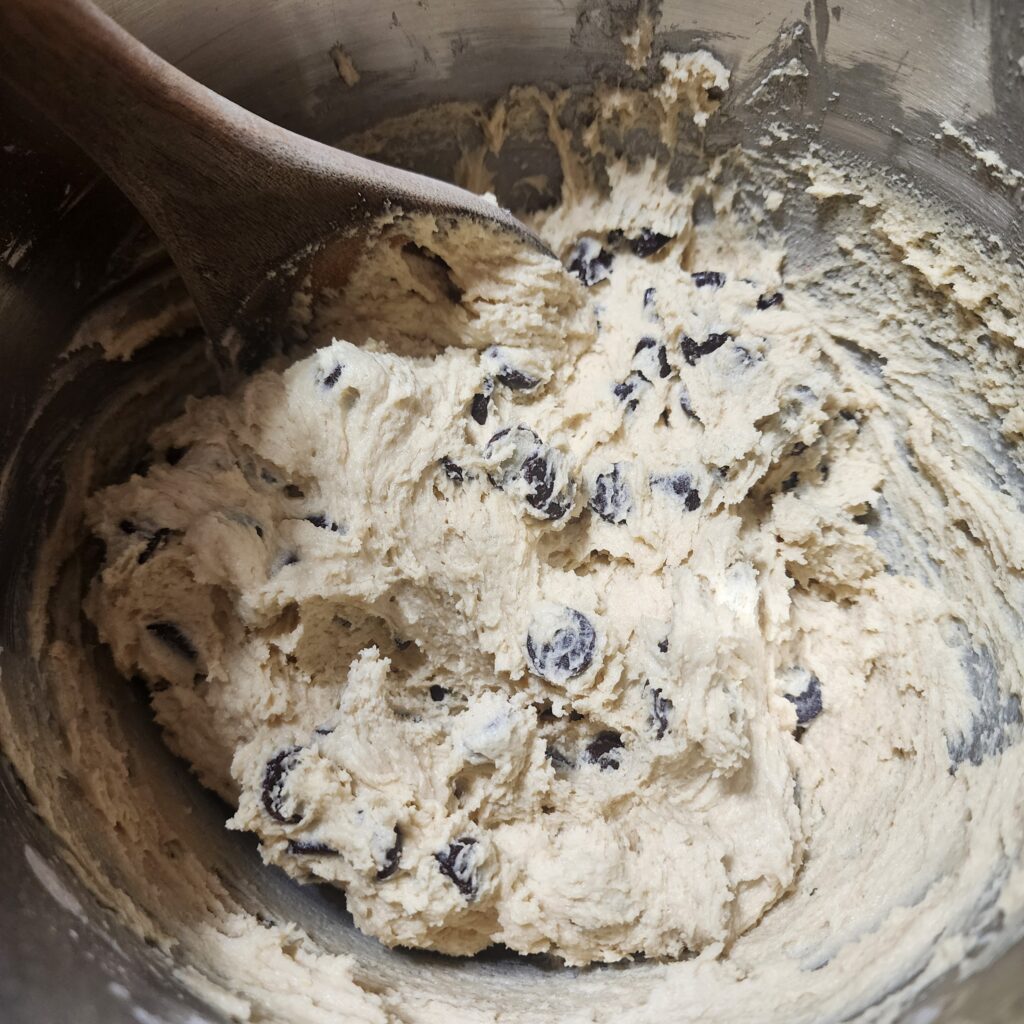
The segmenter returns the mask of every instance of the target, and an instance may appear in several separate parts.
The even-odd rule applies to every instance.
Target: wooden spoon
[[[327,254],[342,270],[359,257],[359,237],[382,215],[394,210],[473,218],[519,237],[523,244],[547,253],[545,245],[512,215],[475,195],[446,183],[355,156],[282,129],[210,91],[151,52],[87,0],[0,0],[0,74],[75,140],[127,194],[162,240],[189,290],[207,333],[226,359],[225,337],[244,336],[247,348],[260,354],[283,328],[293,296],[295,276],[314,253]]]

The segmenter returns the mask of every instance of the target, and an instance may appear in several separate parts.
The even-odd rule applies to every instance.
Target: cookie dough
[[[1002,924],[1020,921],[1021,633],[1024,557],[1020,539],[1019,287],[1005,265],[942,215],[810,150],[776,163],[741,152],[693,157],[681,175],[662,154],[620,160],[622,129],[644,121],[681,150],[715,112],[729,74],[707,54],[665,59],[663,87],[644,94],[599,90],[583,139],[561,132],[564,99],[524,90],[508,106],[543,112],[564,162],[559,204],[532,217],[560,260],[511,259],[478,229],[398,217],[386,225],[339,304],[310,329],[336,328],[307,353],[268,367],[233,395],[191,401],[184,415],[155,431],[147,472],[92,494],[86,522],[107,548],[85,608],[123,674],[143,677],[168,744],[236,809],[230,825],[258,834],[265,859],[301,879],[339,883],[359,928],[388,944],[470,954],[495,943],[580,964],[644,956],[628,973],[588,971],[559,1008],[559,1019],[802,1022],[853,1017],[909,982],[934,978]],[[172,870],[148,911],[230,997],[232,1014],[321,1020],[329,1010],[376,1019],[449,1020],[457,1000],[437,990],[421,1007],[410,975],[356,965],[293,929],[236,910],[194,865],[179,914],[160,909]],[[125,829],[155,859],[182,846],[133,811]],[[476,977],[481,1009],[458,1007],[476,1020],[504,1014]],[[119,816],[114,781],[92,800]],[[57,639],[55,665],[79,664]]]

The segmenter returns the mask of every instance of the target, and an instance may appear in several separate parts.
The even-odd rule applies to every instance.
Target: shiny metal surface
[[[1010,250],[1024,256],[1024,220],[1017,191],[992,180],[954,140],[937,138],[945,118],[1016,167],[1024,166],[1024,7],[1016,0],[724,1],[716,4],[663,0],[657,47],[673,49],[707,46],[735,70],[737,85],[731,104],[741,130],[751,138],[777,117],[803,126],[805,137],[830,141],[888,166],[962,209],[977,224],[1000,235]],[[107,0],[106,8],[156,51],[212,87],[278,123],[330,142],[389,116],[444,99],[495,97],[511,84],[532,80],[564,84],[629,75],[619,37],[633,23],[637,0],[395,0],[386,6],[371,0]],[[127,270],[120,248],[137,223],[130,208],[70,146],[0,93],[0,488],[0,686],[31,691],[24,628],[30,561],[60,487],[58,466],[69,437],[125,367],[97,367],[61,392],[59,406],[30,425],[31,413],[80,312]],[[0,1016],[9,1024],[217,1020],[162,971],[140,939],[105,918],[88,892],[80,891],[10,771],[0,769]],[[1024,948],[964,983],[952,976],[906,1018],[906,1024],[1017,1024],[1024,1019]],[[251,844],[234,836],[223,843],[242,887],[264,886],[259,898],[279,906],[292,898],[291,886],[261,870]],[[139,756],[152,761],[212,822],[218,811],[163,750],[138,703]],[[752,94],[766,72],[793,54],[801,56],[812,75],[769,108]],[[341,42],[363,75],[357,90],[341,83],[328,51]],[[305,897],[304,924],[315,930],[338,912],[326,896]],[[462,971],[492,977],[515,967],[486,961]],[[418,169],[444,172],[446,155],[422,156]],[[374,963],[387,956],[367,941],[358,947]]]

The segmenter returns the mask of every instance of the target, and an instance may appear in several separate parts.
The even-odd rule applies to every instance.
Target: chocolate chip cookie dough
[[[231,395],[192,400],[183,415],[155,431],[149,470],[91,495],[86,520],[107,550],[85,608],[122,672],[144,678],[168,745],[236,809],[229,826],[257,834],[264,859],[300,879],[341,885],[358,927],[387,944],[469,955],[496,943],[577,965],[644,956],[662,980],[639,1008],[608,994],[616,1021],[637,1019],[817,1021],[879,1000],[909,976],[930,977],[961,955],[981,907],[1020,917],[1011,865],[1020,852],[1022,515],[1008,488],[1019,480],[1019,290],[1006,268],[938,215],[812,150],[778,163],[738,151],[674,163],[718,109],[730,76],[708,53],[666,57],[652,91],[598,90],[589,129],[570,139],[561,98],[522,89],[501,116],[540,110],[562,157],[561,202],[532,218],[558,258],[506,259],[480,229],[399,216],[386,225],[338,304],[312,321],[309,353],[273,363]],[[349,966],[280,951],[272,929],[233,922],[231,944],[204,938],[204,956],[241,965],[252,948],[300,985],[332,984]],[[627,126],[654,124],[662,149],[630,159],[619,144]],[[252,981],[255,1005],[287,1005]],[[819,217],[817,241],[789,229]]]

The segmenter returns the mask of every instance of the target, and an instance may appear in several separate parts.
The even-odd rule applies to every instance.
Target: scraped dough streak
[[[679,184],[656,158],[621,164],[600,140],[635,117],[659,120],[661,141],[674,145],[714,110],[729,74],[707,53],[665,58],[662,85],[645,96],[605,90],[586,146],[606,157],[608,190],[558,129],[557,99],[519,97],[547,109],[566,167],[562,202],[533,221],[562,261],[507,256],[477,228],[399,218],[386,225],[341,304],[345,330],[301,360],[270,366],[233,395],[199,400],[154,435],[155,466],[91,497],[87,522],[108,548],[86,608],[123,673],[144,675],[168,744],[237,809],[229,825],[259,834],[264,858],[296,876],[341,884],[359,928],[387,943],[471,954],[495,942],[581,964],[638,954],[674,959],[640,1005],[611,999],[617,1019],[814,1021],[859,1010],[917,973],[925,981],[959,958],[990,912],[1020,920],[1020,624],[1024,546],[1019,503],[1019,290],[1004,267],[926,212],[809,153],[799,168],[772,169],[738,153],[715,158]],[[829,209],[819,257],[788,251],[773,210]],[[296,970],[317,986],[338,966],[307,953]],[[273,934],[253,922],[248,933],[270,963]],[[280,1007],[251,980],[246,997]],[[433,1014],[404,1001],[407,1020]]]

